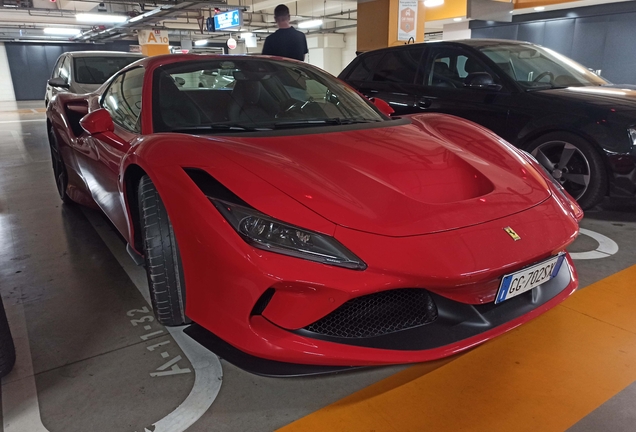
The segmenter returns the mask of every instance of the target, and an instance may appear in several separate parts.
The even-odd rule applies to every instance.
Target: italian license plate
[[[495,303],[500,303],[504,301],[528,291],[555,277],[558,273],[565,257],[565,253],[563,252],[542,262],[531,266],[517,272],[510,274],[504,276],[499,288]]]

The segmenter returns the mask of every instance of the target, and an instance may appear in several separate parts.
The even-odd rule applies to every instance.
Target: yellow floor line
[[[417,365],[311,414],[278,430],[283,432],[366,431],[416,432],[427,431],[542,432],[563,431],[636,380],[636,265],[581,290],[563,304],[525,325],[445,363],[434,362],[432,366]]]

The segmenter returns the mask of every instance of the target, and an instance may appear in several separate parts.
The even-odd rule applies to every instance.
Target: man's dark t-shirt
[[[280,56],[304,61],[304,56],[308,53],[308,49],[305,34],[292,27],[283,29],[278,29],[277,31],[266,38],[262,52],[263,55],[267,55]]]

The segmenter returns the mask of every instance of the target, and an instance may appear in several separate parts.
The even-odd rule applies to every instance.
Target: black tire
[[[15,363],[15,349],[5,312],[1,298],[0,300],[0,378],[6,376],[12,369]]]
[[[189,322],[185,315],[185,288],[182,271],[180,256],[173,229],[166,210],[156,188],[148,176],[142,176],[138,188],[138,197],[141,233],[143,243],[145,264],[148,280],[150,295],[155,316],[160,323],[167,326],[177,326]]]
[[[59,195],[64,204],[72,204],[73,202],[67,194],[68,178],[68,173],[59,148],[56,136],[52,128],[49,131],[49,140],[54,177]]]
[[[565,132],[553,132],[542,136],[536,139],[527,146],[526,150],[531,153],[576,200],[583,209],[590,209],[599,203],[607,193],[608,186],[607,171],[602,157],[598,150],[590,143],[577,135]]]

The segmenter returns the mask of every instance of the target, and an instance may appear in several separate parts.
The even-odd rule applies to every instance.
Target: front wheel
[[[58,193],[62,201],[66,204],[71,204],[73,202],[67,193],[68,177],[67,169],[62,157],[54,130],[51,128],[49,131],[49,140],[52,163]]]
[[[0,297],[0,378],[6,376],[13,368],[15,361],[15,349],[2,301]]]
[[[580,137],[566,132],[553,132],[545,135],[533,141],[527,149],[563,187],[579,204],[584,209],[590,209],[599,203],[607,193],[607,173],[602,157],[592,144]]]
[[[143,244],[145,263],[152,305],[156,319],[162,324],[168,326],[175,326],[185,324],[188,320],[185,315],[185,289],[179,251],[173,229],[164,205],[155,186],[148,176],[142,176],[138,188],[138,197],[141,233]]]

